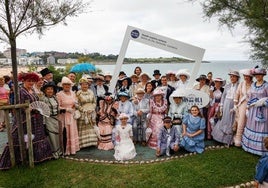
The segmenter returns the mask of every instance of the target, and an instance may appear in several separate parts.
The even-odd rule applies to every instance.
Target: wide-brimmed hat
[[[138,88],[136,92],[136,94],[142,93],[145,94],[145,92],[143,88]]]
[[[161,74],[159,70],[154,70],[153,76],[158,75],[162,76],[161,75]]]
[[[136,74],[133,74],[129,77],[131,78],[136,77],[134,78],[138,78],[140,77]]]
[[[166,75],[176,75],[176,73],[177,72],[171,70],[167,71]]]
[[[163,90],[159,88],[156,88],[153,92],[153,96],[160,95],[164,95],[165,94]]]
[[[239,71],[242,75],[253,77],[251,69],[243,69]]]
[[[126,73],[124,71],[120,71],[118,76],[123,75],[127,76],[126,75]]]
[[[143,72],[140,74],[140,78],[143,76],[147,76],[148,80],[151,80],[150,76],[145,72]]]
[[[233,75],[239,77],[240,77],[240,75],[238,71],[231,70],[228,74],[229,75]]]
[[[54,88],[53,89],[55,93],[57,91],[57,87],[54,82],[48,82],[42,86],[41,89],[42,92],[45,92],[46,88],[50,87]]]
[[[107,100],[114,99],[114,95],[110,92],[109,91],[104,94],[105,95],[104,99]]]
[[[104,77],[108,76],[112,77],[112,76],[111,72],[107,71],[105,72],[104,73]]]
[[[129,119],[129,117],[126,113],[122,113],[119,115],[119,119],[121,119],[125,118]]]
[[[252,75],[266,75],[267,73],[266,69],[262,68],[259,68],[257,65],[255,68],[251,70]]]
[[[222,86],[224,86],[226,84],[226,80],[224,80],[221,78],[216,78],[212,80],[215,82],[222,82]]]
[[[128,92],[126,91],[120,91],[117,96],[118,96],[118,98],[122,97],[122,96],[130,98],[128,97],[130,97]]]
[[[99,74],[94,77],[94,78],[97,82],[97,80],[104,81],[104,76],[103,76]]]
[[[28,72],[30,73],[20,73],[18,77],[18,79],[19,81],[32,80],[36,82],[38,82],[40,78],[39,78],[38,74],[37,74],[33,72]]]
[[[187,78],[187,80],[190,79],[190,74],[188,69],[183,69],[179,70],[176,74],[176,76],[178,79],[181,75],[185,75]]]
[[[88,80],[89,81],[93,81],[93,79],[89,74],[85,74],[81,76],[83,77],[81,78],[84,78]]]
[[[179,89],[181,90],[176,89],[178,90],[173,91],[173,93],[169,96],[174,97],[185,97],[186,95],[186,94],[183,90]]]
[[[74,84],[68,77],[64,76],[63,76],[61,81],[61,85],[65,84],[69,84],[73,86]]]
[[[131,78],[126,76],[124,76],[124,77],[118,80],[119,84],[121,85],[124,80],[127,80],[128,84],[128,86],[130,86],[132,82]]]
[[[201,81],[199,80],[206,80],[206,82],[209,82],[209,80],[206,75],[202,74],[195,80],[199,82]]]
[[[45,68],[41,70],[40,73],[43,77],[50,73],[53,73],[47,68]]]

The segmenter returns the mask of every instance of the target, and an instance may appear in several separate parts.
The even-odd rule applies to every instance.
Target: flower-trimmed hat
[[[257,65],[255,68],[251,70],[252,75],[266,75],[267,73],[266,69],[262,68],[259,68]]]
[[[18,79],[19,81],[32,80],[36,82],[38,82],[40,78],[39,78],[38,74],[37,74],[33,72],[28,72],[30,73],[20,73],[18,77]]]
[[[165,94],[163,90],[159,88],[155,89],[153,92],[153,96],[160,95],[164,95]]]
[[[242,75],[253,77],[251,69],[243,69],[239,71]]]
[[[222,84],[223,87],[226,83],[226,80],[224,80],[221,78],[216,78],[212,80],[215,82],[221,82]]]
[[[79,79],[79,84],[86,83],[88,83],[88,79],[84,77],[83,77]]]

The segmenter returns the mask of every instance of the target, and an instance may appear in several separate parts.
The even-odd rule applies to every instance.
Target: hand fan
[[[31,103],[30,104],[30,108],[33,109],[37,110],[41,113],[40,114],[46,117],[49,117],[50,115],[50,109],[48,105],[44,102],[40,101],[35,101]]]

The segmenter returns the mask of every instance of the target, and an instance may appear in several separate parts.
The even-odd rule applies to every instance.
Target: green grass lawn
[[[162,187],[205,188],[224,187],[244,183],[253,180],[255,172],[255,166],[259,158],[259,156],[249,154],[238,148],[233,147],[229,148],[219,149],[205,151],[203,154],[190,156],[160,163],[146,164],[95,164],[62,159],[45,162],[37,165],[32,169],[25,167],[16,167],[7,171],[0,171],[0,187],[48,187],[52,188],[57,187],[144,187]]]

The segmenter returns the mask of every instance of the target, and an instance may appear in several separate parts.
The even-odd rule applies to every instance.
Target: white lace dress
[[[114,156],[116,160],[128,160],[132,159],[136,156],[136,152],[135,147],[131,138],[133,136],[132,127],[130,124],[127,124],[123,129],[121,125],[118,125],[116,126],[115,137],[117,143],[115,147],[115,152]]]

